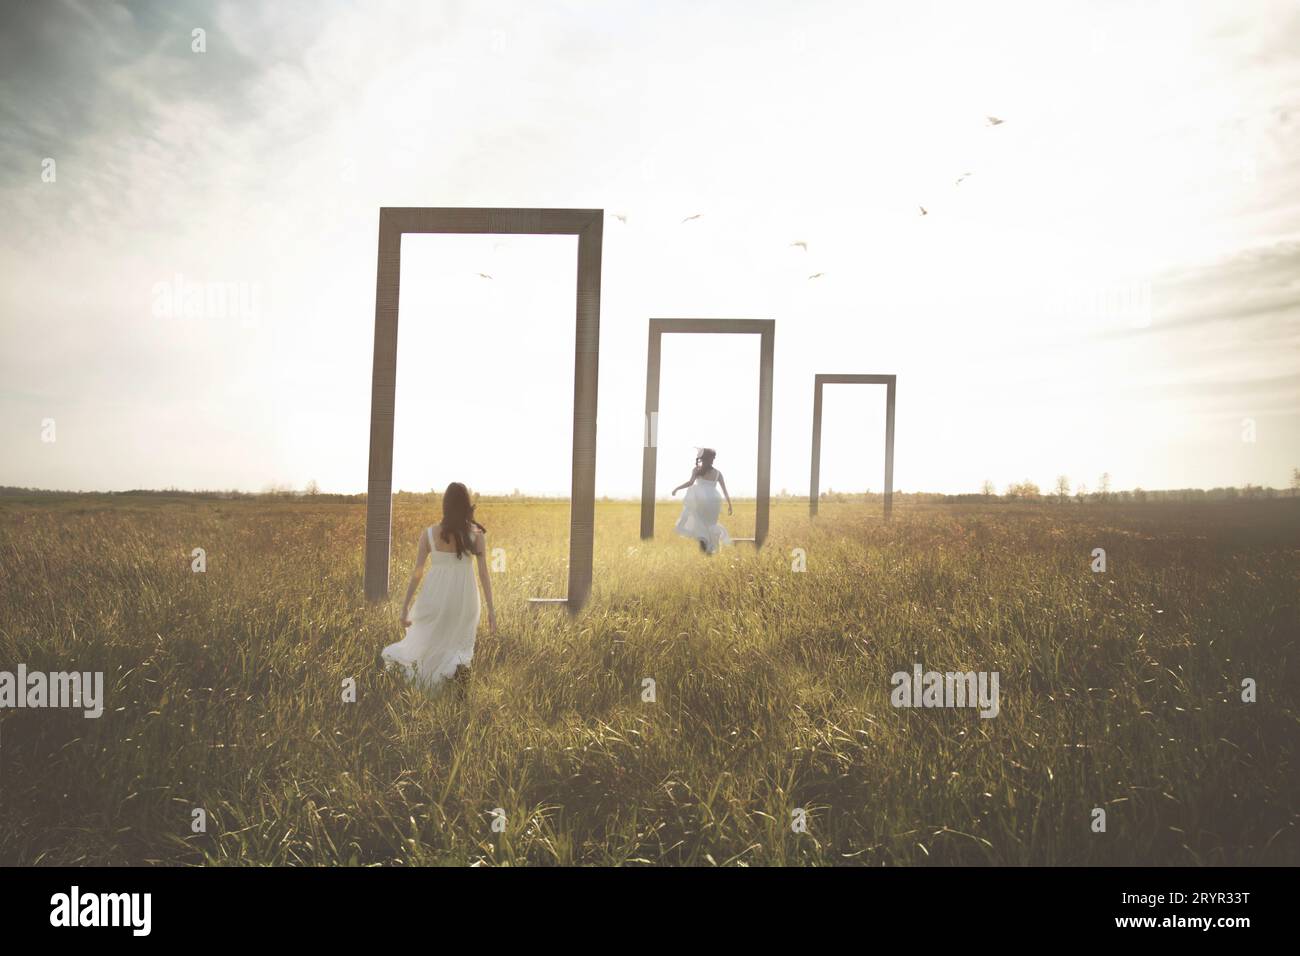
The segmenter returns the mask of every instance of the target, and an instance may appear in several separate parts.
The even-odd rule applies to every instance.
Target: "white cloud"
[[[65,4],[63,16],[8,13],[0,191],[8,225],[0,241],[2,483],[47,486],[260,486],[275,481],[351,490],[364,488],[377,218],[379,205],[596,206],[628,216],[605,226],[599,492],[632,495],[638,491],[646,319],[654,314],[777,318],[774,488],[806,489],[812,373],[822,370],[898,373],[898,486],[956,491],[1021,478],[1107,471],[1148,487],[1284,480],[1299,453],[1300,429],[1274,428],[1241,477],[1240,448],[1212,445],[1233,402],[1295,425],[1294,383],[1277,380],[1296,335],[1295,286],[1281,272],[1240,269],[1241,249],[1286,250],[1300,227],[1297,144],[1297,14],[1292,4],[894,6],[884,13],[837,4],[765,5],[315,4],[174,5],[133,15],[121,6]],[[429,307],[472,313],[486,395],[454,369],[440,414],[522,443],[519,412],[497,398],[539,379],[535,353],[518,348],[545,318],[558,357],[571,343],[571,309],[555,260],[519,244],[519,260],[477,306],[475,283],[427,292]],[[664,372],[666,437],[725,448],[733,491],[752,490],[753,360],[746,347],[703,344]],[[153,287],[180,273],[192,281],[238,281],[262,290],[260,322],[158,320],[148,311]],[[823,485],[879,487],[873,450],[847,438],[875,397],[845,408],[823,455]],[[1127,332],[1060,302],[1138,283],[1152,286],[1153,328]],[[534,473],[483,449],[464,462],[464,480],[486,489],[552,487],[566,454]],[[57,458],[31,436],[50,407],[69,419]],[[548,366],[536,406],[561,412],[569,386]],[[40,157],[58,156],[58,183],[40,182]],[[206,26],[209,53],[189,52],[191,27]],[[567,416],[558,414],[551,446],[568,448]],[[403,310],[403,347],[425,339]],[[494,255],[467,243],[455,263]],[[413,254],[406,265],[436,271],[442,262]],[[433,358],[402,351],[403,369]],[[701,386],[707,413],[687,412]],[[407,456],[413,487],[424,468]]]

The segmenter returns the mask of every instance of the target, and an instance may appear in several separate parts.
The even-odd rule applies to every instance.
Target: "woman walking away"
[[[673,497],[682,488],[688,489],[683,502],[683,510],[675,528],[678,533],[698,541],[703,552],[710,555],[715,554],[721,545],[732,543],[728,533],[718,522],[722,502],[725,495],[729,516],[734,512],[722,473],[714,467],[716,452],[712,449],[705,448],[700,451],[689,479],[672,490]]]
[[[426,528],[420,535],[415,564],[402,607],[401,622],[407,631],[404,639],[383,649],[383,662],[399,667],[409,679],[430,692],[440,689],[446,679],[455,677],[463,688],[473,654],[480,613],[480,601],[472,570],[475,562],[488,610],[489,634],[497,634],[490,577],[486,563],[485,528],[474,520],[474,508],[465,484],[453,481],[444,492],[441,523]],[[424,582],[412,608],[412,598],[423,577]],[[425,576],[426,561],[430,568]]]

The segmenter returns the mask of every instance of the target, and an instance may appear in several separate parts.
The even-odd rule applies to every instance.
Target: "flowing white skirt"
[[[683,511],[675,527],[676,533],[705,543],[708,553],[715,554],[721,545],[730,544],[731,540],[727,532],[718,521],[723,499],[716,481],[698,478],[687,490],[683,504]]]
[[[459,558],[454,554],[436,551],[430,553],[430,565],[410,612],[411,625],[402,640],[383,649],[382,657],[386,664],[396,665],[413,681],[428,690],[438,689],[444,679],[452,677],[459,665],[468,665],[472,659],[480,613],[480,600],[474,577],[475,556],[467,554]]]

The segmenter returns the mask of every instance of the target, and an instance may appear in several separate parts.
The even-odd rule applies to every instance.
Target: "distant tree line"
[[[155,499],[178,498],[208,500],[308,500],[324,503],[360,502],[365,500],[366,494],[351,495],[320,493],[313,481],[305,489],[298,491],[284,486],[272,485],[260,492],[252,492],[237,490],[190,490],[174,488],[158,489],[134,489],[123,491],[74,491],[5,486],[0,486],[0,497],[78,498],[92,496],[101,497]]]
[[[1072,487],[1069,476],[1059,475],[1051,492],[1044,494],[1036,483],[1028,480],[1010,483],[1000,495],[992,481],[985,480],[978,494],[951,494],[894,491],[895,498],[918,503],[1031,502],[1064,504],[1170,502],[1182,503],[1245,500],[1265,500],[1286,497],[1300,497],[1300,468],[1294,468],[1288,490],[1248,484],[1241,488],[1230,487],[1148,490],[1138,487],[1130,490],[1112,491],[1110,473],[1102,473],[1095,489],[1090,491],[1084,482]],[[88,492],[0,486],[0,497],[76,498],[90,496],[163,499],[170,498],[221,500],[304,500],[316,503],[357,503],[366,501],[366,494],[336,494],[320,492],[314,479],[301,490],[278,484],[269,485],[261,492],[229,490],[136,489],[118,492]],[[873,492],[838,492],[828,489],[819,496],[822,501],[881,501],[884,495]],[[442,492],[432,489],[426,492],[397,491],[394,496],[398,501],[438,501]],[[510,495],[486,496],[493,499],[525,502],[556,499],[525,494],[516,489]],[[773,498],[805,498],[782,489]],[[602,496],[601,501],[617,500]]]
[[[1103,473],[1098,481],[1096,490],[1092,491],[1082,482],[1072,489],[1069,476],[1059,475],[1050,494],[1043,494],[1036,483],[1027,479],[1009,484],[1002,495],[998,495],[992,482],[987,480],[983,484],[979,495],[961,495],[949,497],[964,500],[1032,501],[1088,503],[1165,501],[1182,502],[1274,499],[1300,496],[1300,468],[1294,468],[1288,490],[1247,483],[1242,489],[1232,486],[1207,489],[1176,489],[1148,490],[1138,487],[1128,490],[1112,491],[1110,473]]]

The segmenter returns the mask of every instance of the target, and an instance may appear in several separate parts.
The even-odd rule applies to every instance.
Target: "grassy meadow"
[[[598,502],[594,593],[582,613],[527,606],[527,597],[564,594],[568,503],[483,499],[478,513],[507,564],[494,578],[500,635],[481,632],[466,696],[427,696],[378,669],[378,650],[401,637],[396,615],[420,529],[438,518],[433,503],[398,501],[390,604],[362,600],[363,504],[91,497],[0,500],[0,669],[104,671],[106,712],[97,721],[70,710],[0,709],[0,864],[540,865],[1289,864],[1300,862],[1296,644],[1300,587],[1300,500],[1187,505],[899,505],[890,524],[858,501],[826,502],[814,526],[801,499],[775,501],[767,546],[738,545],[711,559],[671,532],[679,504],[660,504],[657,541],[639,541],[636,503]],[[926,670],[1000,672],[1000,714],[987,720],[971,709],[894,709],[889,677],[920,662]],[[752,534],[753,502],[738,502],[731,533]],[[207,572],[191,572],[192,548],[206,549]],[[1089,570],[1095,547],[1107,549],[1106,573]],[[1257,681],[1258,702],[1242,702],[1241,681]],[[1094,807],[1106,810],[1106,833],[1092,832]],[[792,571],[792,549],[806,552],[806,572]],[[791,829],[794,810],[806,811],[807,833]],[[194,809],[206,811],[206,832],[192,832]],[[356,679],[357,701],[342,700],[345,679]],[[643,701],[643,679],[654,679],[655,701]]]

